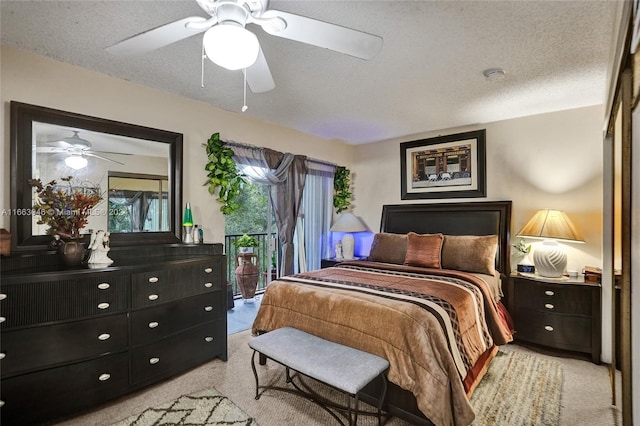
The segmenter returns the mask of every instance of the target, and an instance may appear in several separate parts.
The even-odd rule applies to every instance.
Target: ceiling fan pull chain
[[[202,45],[201,65],[201,88],[203,88],[205,87],[204,80],[204,74],[205,62],[206,56],[204,46],[204,42]]]
[[[247,70],[248,69],[244,68],[243,73],[244,78],[243,91],[243,105],[241,109],[242,112],[245,112],[248,108],[248,106],[246,104],[246,99],[247,75]]]

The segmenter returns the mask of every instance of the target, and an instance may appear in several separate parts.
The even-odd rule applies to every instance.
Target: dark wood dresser
[[[599,284],[586,283],[581,278],[563,279],[544,278],[536,275],[517,275],[510,276],[507,293],[507,304],[515,325],[516,332],[514,336],[517,341],[533,343],[545,347],[590,355],[592,362],[599,364],[601,351],[601,289]]]
[[[226,300],[226,263],[221,244],[187,246],[176,244],[144,247],[116,247],[108,254],[115,262],[107,268],[91,269],[84,267],[65,269],[59,266],[55,254],[19,255],[1,259],[0,315],[1,424],[31,424],[50,421],[90,407],[184,371],[213,358],[227,359]]]

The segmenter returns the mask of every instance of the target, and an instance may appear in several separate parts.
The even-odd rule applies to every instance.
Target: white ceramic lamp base
[[[343,258],[347,260],[354,259],[355,239],[351,233],[345,233],[342,238],[342,246]]]
[[[546,277],[561,277],[566,269],[567,261],[567,257],[563,248],[554,240],[545,240],[542,244],[537,247],[533,255],[536,272],[540,275]]]

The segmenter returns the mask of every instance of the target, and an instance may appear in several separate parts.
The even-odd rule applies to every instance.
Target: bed
[[[333,267],[282,278],[271,283],[264,294],[252,331],[258,335],[287,325],[324,338],[387,358],[391,365],[388,375],[391,387],[384,405],[389,412],[414,424],[469,425],[475,416],[468,400],[497,352],[497,346],[508,343],[511,339],[507,313],[500,301],[500,280],[509,274],[509,242],[511,201],[489,202],[387,205],[383,206],[380,232],[375,235],[369,260],[343,262]],[[380,383],[373,383],[363,391],[363,400],[375,401]]]

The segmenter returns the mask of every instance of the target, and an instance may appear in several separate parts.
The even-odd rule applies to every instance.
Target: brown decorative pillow
[[[441,268],[441,252],[444,238],[442,234],[418,234],[411,232],[407,235],[408,239],[407,251],[404,263],[406,265],[433,268]]]
[[[493,275],[495,271],[496,254],[498,243],[498,235],[478,236],[459,236],[445,235],[442,251],[442,268]]]
[[[407,249],[407,234],[376,233],[374,236],[368,260],[373,261],[397,264],[403,264],[404,262]]]

